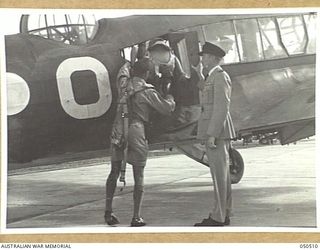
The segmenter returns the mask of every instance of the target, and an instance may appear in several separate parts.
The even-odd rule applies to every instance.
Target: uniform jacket
[[[153,109],[164,115],[170,115],[172,111],[174,111],[175,107],[175,103],[173,99],[165,99],[154,89],[152,85],[147,84],[142,78],[133,77],[132,81],[133,87],[136,93],[132,96],[130,101],[131,107],[130,106],[131,114],[131,120],[138,120],[144,122],[149,122],[149,118],[150,112]]]
[[[198,139],[206,139],[210,136],[221,139],[231,139],[236,137],[232,121],[229,110],[230,106],[231,90],[231,81],[229,75],[219,66],[217,66],[205,81],[205,85],[202,91],[201,95],[201,105],[202,111],[201,116],[198,122]]]

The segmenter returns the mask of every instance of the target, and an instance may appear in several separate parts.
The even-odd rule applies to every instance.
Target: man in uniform
[[[164,115],[169,115],[174,111],[175,103],[172,96],[168,95],[164,98],[156,91],[152,85],[146,83],[152,66],[151,60],[147,58],[143,58],[134,63],[132,71],[132,83],[133,93],[130,97],[129,104],[129,119],[128,142],[128,151],[127,162],[133,166],[134,182],[134,190],[133,194],[134,206],[133,217],[131,222],[131,226],[143,226],[146,224],[140,214],[144,189],[144,168],[146,164],[148,149],[148,144],[145,135],[145,126],[149,121],[150,110],[154,109],[158,112]],[[121,158],[112,157],[111,171],[106,183],[106,204],[105,219],[107,224],[112,225],[118,224],[119,222],[118,218],[112,213],[112,202],[118,178],[120,173],[121,163]]]
[[[232,204],[231,187],[231,182],[229,170],[229,156],[228,152],[230,147],[230,139],[235,138],[235,133],[231,117],[229,112],[231,93],[231,81],[229,75],[219,66],[226,53],[219,47],[206,41],[199,55],[202,56],[201,61],[197,70],[200,80],[198,85],[201,91],[201,98],[202,113],[198,123],[198,139],[204,140],[212,178],[214,190],[213,208],[208,218],[204,219],[201,223],[196,223],[195,226],[222,226],[230,224],[230,216]],[[205,72],[205,77],[201,74]]]

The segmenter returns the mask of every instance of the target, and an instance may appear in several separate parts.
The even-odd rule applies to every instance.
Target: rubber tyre
[[[241,155],[236,149],[232,148],[229,152],[230,160],[230,172],[231,182],[232,184],[236,184],[239,183],[243,176],[244,172],[244,163],[243,159]],[[233,157],[233,162],[232,160]]]

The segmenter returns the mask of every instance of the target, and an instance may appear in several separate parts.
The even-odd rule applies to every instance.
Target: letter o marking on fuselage
[[[110,85],[109,74],[107,69],[101,62],[94,58],[90,57],[78,57],[76,58],[69,58],[63,61],[59,66],[56,73],[57,83],[60,100],[61,105],[67,114],[74,118],[79,119],[85,119],[99,117],[106,113],[110,107],[112,100],[112,95]],[[85,70],[89,70],[93,72],[96,76],[99,94],[99,98],[97,102],[89,104],[81,105],[76,102],[72,86],[71,75],[76,71],[83,71]]]
[[[9,116],[17,114],[23,111],[27,106],[29,102],[30,98],[30,92],[29,87],[26,81],[20,76],[14,73],[8,72],[6,72],[7,90],[7,113]]]

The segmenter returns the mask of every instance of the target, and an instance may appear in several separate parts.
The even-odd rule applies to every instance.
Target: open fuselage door
[[[200,63],[199,50],[199,41],[198,36],[196,31],[189,32],[180,32],[172,33],[168,34],[168,39],[171,47],[181,63],[182,68],[189,80],[177,84],[177,88],[175,92],[175,98],[178,105],[182,107],[187,107],[199,104],[199,91],[197,85],[198,77],[195,71],[192,66],[196,66]]]

